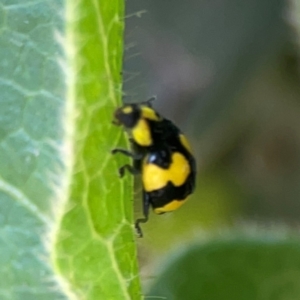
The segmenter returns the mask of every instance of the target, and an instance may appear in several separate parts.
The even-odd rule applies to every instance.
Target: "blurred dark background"
[[[295,227],[299,222],[300,212],[300,100],[297,33],[294,27],[294,9],[291,1],[273,0],[253,0],[249,1],[227,0],[127,0],[126,36],[124,72],[125,79],[124,90],[126,102],[140,102],[156,94],[157,100],[154,105],[160,113],[174,121],[186,134],[192,143],[198,163],[198,182],[197,191],[183,207],[171,214],[160,216],[151,215],[149,223],[144,226],[145,239],[140,240],[142,264],[146,265],[150,258],[174,248],[176,244],[199,238],[205,233],[249,222],[262,224],[279,223]],[[139,192],[137,188],[137,214],[141,213]]]

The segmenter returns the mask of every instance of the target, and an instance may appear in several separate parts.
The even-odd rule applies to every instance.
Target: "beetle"
[[[150,206],[156,214],[161,214],[173,211],[177,209],[185,202],[187,198],[195,189],[196,173],[196,163],[189,143],[185,136],[173,122],[161,116],[152,106],[152,99],[141,103],[125,104],[115,110],[113,124],[123,126],[129,135],[132,151],[118,148],[112,150],[112,154],[121,153],[130,157],[133,159],[133,165],[127,164],[119,168],[119,174],[122,178],[127,171],[134,175],[141,174],[143,190],[143,218],[136,219],[135,228],[139,237],[143,236],[140,224],[148,222]]]

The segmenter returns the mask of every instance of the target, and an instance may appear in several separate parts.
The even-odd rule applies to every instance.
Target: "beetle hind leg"
[[[143,210],[144,218],[140,218],[136,220],[135,225],[135,229],[137,234],[139,238],[143,237],[143,233],[141,228],[140,223],[145,223],[148,221],[149,217],[149,211],[150,205],[149,196],[144,190],[143,195]]]

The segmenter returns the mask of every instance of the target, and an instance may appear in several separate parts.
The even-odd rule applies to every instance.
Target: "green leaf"
[[[126,147],[126,140],[122,131],[111,124],[114,109],[121,103],[121,81],[124,4],[122,0],[69,1],[11,0],[0,3],[0,88],[1,92],[0,103],[0,259],[1,263],[0,280],[0,299],[141,299],[137,267],[133,228],[132,181],[130,177],[120,180],[116,169],[128,160],[122,157],[113,157],[109,151],[115,147]]]
[[[238,236],[234,233],[231,238],[216,239],[205,243],[187,246],[169,260],[166,265],[162,267],[161,274],[157,277],[148,295],[157,299],[164,299],[215,300],[251,300],[255,299],[274,300],[296,300],[300,298],[300,289],[299,285],[300,275],[300,242],[298,238],[284,237],[280,231],[275,233],[249,235],[249,234]]]
[[[57,43],[53,31],[61,31],[62,21],[55,5],[39,1],[33,1],[29,3],[22,1],[3,1],[0,5],[0,67],[1,71],[0,80],[0,201],[0,262],[1,266],[0,277],[0,299],[65,299],[59,288],[49,262],[46,244],[49,242],[46,231],[53,223],[52,207],[56,204],[56,194],[61,188],[61,177],[64,172],[60,147],[63,142],[62,122],[64,89],[62,72],[57,58],[63,54],[61,48]],[[57,80],[48,80],[50,70]]]

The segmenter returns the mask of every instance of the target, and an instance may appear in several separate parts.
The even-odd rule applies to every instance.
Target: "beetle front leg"
[[[139,162],[142,156],[133,152],[127,151],[129,150],[118,148],[114,148],[116,149],[112,149],[111,153],[113,154],[120,153],[124,155],[128,156],[132,158],[134,162],[134,166],[132,166],[128,164],[126,164],[119,168],[119,176],[122,178],[125,174],[125,170],[126,170],[132,174],[135,175],[139,174],[140,172],[139,168],[135,167],[139,165],[140,164],[136,162]]]
[[[123,166],[119,168],[119,176],[122,178],[125,174],[125,170],[126,170],[133,175],[136,175],[140,173],[140,171],[132,166],[128,164],[127,164],[123,165]]]
[[[111,154],[116,155],[114,154],[121,153],[122,153],[122,154],[130,157],[134,157],[134,153],[131,152],[125,149],[117,148],[111,150]]]
[[[111,154],[116,155],[114,154],[120,153],[129,157],[133,158],[135,160],[139,160],[143,157],[141,156],[143,155],[135,153],[127,150],[125,149],[120,148],[116,148],[111,150]]]

